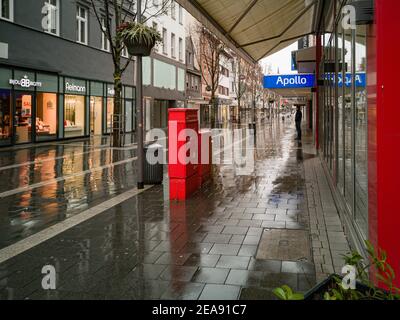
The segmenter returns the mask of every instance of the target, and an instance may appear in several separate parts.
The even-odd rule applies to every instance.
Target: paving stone
[[[256,245],[249,245],[243,244],[245,245],[242,245],[239,251],[238,256],[254,257],[256,255],[258,246]]]
[[[211,233],[207,235],[203,241],[205,243],[214,243],[225,244],[229,243],[232,236],[233,235],[221,234],[211,234]]]
[[[248,231],[248,227],[225,227],[222,232],[222,234],[237,235],[245,235]]]
[[[216,266],[218,268],[239,269],[247,269],[248,266],[250,261],[250,257],[234,256],[222,255],[218,262]]]
[[[238,299],[240,291],[240,286],[224,285],[207,284],[204,288],[200,297],[199,300],[234,300]]]
[[[210,254],[232,255],[237,255],[237,254],[239,251],[241,246],[240,245],[228,244],[214,244],[210,252]]]
[[[191,254],[189,258],[186,261],[184,265],[187,266],[192,266],[211,267],[215,267],[221,255],[196,254]]]
[[[229,270],[228,269],[224,269],[218,268],[218,264],[216,268],[210,268],[202,267],[198,269],[196,273],[193,277],[192,281],[197,282],[205,283],[220,284],[224,284],[229,272]]]

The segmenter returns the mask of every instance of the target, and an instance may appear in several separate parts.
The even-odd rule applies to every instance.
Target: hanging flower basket
[[[122,39],[130,55],[135,56],[149,56],[154,46],[163,41],[160,33],[155,29],[139,23],[133,22],[131,23],[126,23],[120,26],[117,31]]]

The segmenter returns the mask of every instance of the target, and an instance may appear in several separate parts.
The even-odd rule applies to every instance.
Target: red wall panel
[[[400,188],[400,108],[398,104],[399,92],[397,78],[400,62],[399,56],[400,48],[399,36],[400,24],[400,0],[375,0],[376,25],[370,28],[368,61],[369,137],[369,195],[370,239],[379,247],[388,252],[389,261],[397,273],[397,285],[400,285],[400,204],[397,200]],[[373,38],[376,33],[376,42]]]

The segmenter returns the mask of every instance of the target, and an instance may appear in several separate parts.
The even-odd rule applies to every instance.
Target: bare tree
[[[242,58],[238,56],[234,58],[233,69],[233,77],[234,89],[237,100],[238,106],[238,122],[241,123],[241,103],[248,89],[247,77],[249,74],[250,67],[249,63],[242,59]]]
[[[253,64],[250,69],[250,91],[253,108],[253,122],[255,122],[256,116],[256,105],[257,101],[261,98],[262,94],[263,86],[262,84],[263,76],[262,68],[260,64]]]
[[[110,44],[111,55],[114,67],[114,71],[113,75],[114,81],[114,114],[121,116],[123,111],[122,98],[122,76],[130,64],[133,60],[131,56],[124,62],[122,55],[124,48],[123,40],[118,31],[120,26],[127,23],[136,21],[137,15],[135,4],[138,0],[91,0],[92,8],[99,25],[100,29]],[[154,1],[146,0],[141,0],[143,3],[141,15],[147,18],[142,20],[144,24],[148,20],[166,13],[170,5],[171,0],[164,0],[156,6]],[[114,147],[121,147],[120,135],[118,131],[114,130]]]
[[[224,43],[202,25],[197,24],[190,30],[194,45],[195,57],[198,63],[202,76],[203,81],[206,86],[206,90],[210,93],[211,117],[211,125],[214,126],[216,118],[216,112],[218,107],[217,92],[219,85],[221,73],[221,58],[225,48]]]

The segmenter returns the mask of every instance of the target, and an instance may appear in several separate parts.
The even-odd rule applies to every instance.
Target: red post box
[[[168,167],[170,182],[170,200],[185,200],[195,191],[199,188],[198,181],[198,121],[198,111],[193,109],[174,108],[169,110],[169,121],[168,125],[169,133],[169,163]]]
[[[209,179],[211,175],[212,161],[212,145],[211,130],[200,130],[199,135],[199,161],[198,178],[200,186],[204,184]]]

